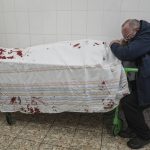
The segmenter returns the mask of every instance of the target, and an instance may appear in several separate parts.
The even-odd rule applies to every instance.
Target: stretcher
[[[118,135],[119,133],[122,129],[122,120],[120,118],[119,111],[119,107],[118,105],[115,109],[115,111],[113,121],[113,127],[112,132],[114,136]],[[15,118],[12,117],[11,113],[6,113],[6,120],[9,125],[11,125],[15,122]],[[127,75],[127,73],[134,73],[138,72],[138,69],[136,68],[124,68],[124,69]]]
[[[82,40],[78,41],[69,41],[52,44],[36,46],[23,49],[7,49],[1,48],[0,51],[0,86],[1,84],[0,92],[0,111],[6,113],[7,123],[12,124],[13,120],[10,113],[19,111],[19,112],[32,114],[39,113],[49,113],[72,112],[84,112],[88,113],[99,112],[103,113],[111,111],[117,107],[121,98],[125,95],[129,93],[128,85],[126,75],[121,63],[111,52],[110,48],[104,42],[96,40]]]

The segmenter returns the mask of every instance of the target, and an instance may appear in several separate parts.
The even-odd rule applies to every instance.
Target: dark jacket
[[[111,49],[114,55],[119,59],[123,61],[135,61],[139,70],[136,81],[137,86],[137,90],[139,105],[144,106],[149,105],[150,103],[150,23],[142,20],[140,22],[140,29],[133,39],[126,45],[123,46],[119,44],[115,43],[111,45]]]

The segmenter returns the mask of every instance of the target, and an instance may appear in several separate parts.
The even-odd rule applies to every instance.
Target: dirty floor
[[[12,125],[8,125],[5,119],[5,114],[0,112],[0,150],[130,150],[126,145],[127,139],[123,139],[119,137],[114,137],[112,134],[112,114],[107,114],[94,113],[90,114],[84,113],[71,113],[49,114],[27,115],[28,114],[14,113],[13,116],[15,117],[16,123]],[[150,145],[145,146],[142,150],[150,150]]]

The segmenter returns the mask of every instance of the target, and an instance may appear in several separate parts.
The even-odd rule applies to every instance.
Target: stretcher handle
[[[131,68],[125,67],[124,69],[126,73],[131,72],[138,72],[138,68]]]

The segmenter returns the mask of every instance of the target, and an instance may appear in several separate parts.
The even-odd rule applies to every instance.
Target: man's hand
[[[109,47],[110,45],[110,48],[112,44],[115,43],[122,45],[126,45],[128,43],[125,39],[121,39],[119,40],[114,40],[111,42],[110,43]]]
[[[112,47],[110,46],[114,43],[120,44],[121,46],[121,41],[119,40],[113,40],[112,43],[111,41],[109,46]]]
[[[120,39],[121,45],[125,45],[128,44],[128,41],[124,39],[122,39],[121,40]]]

